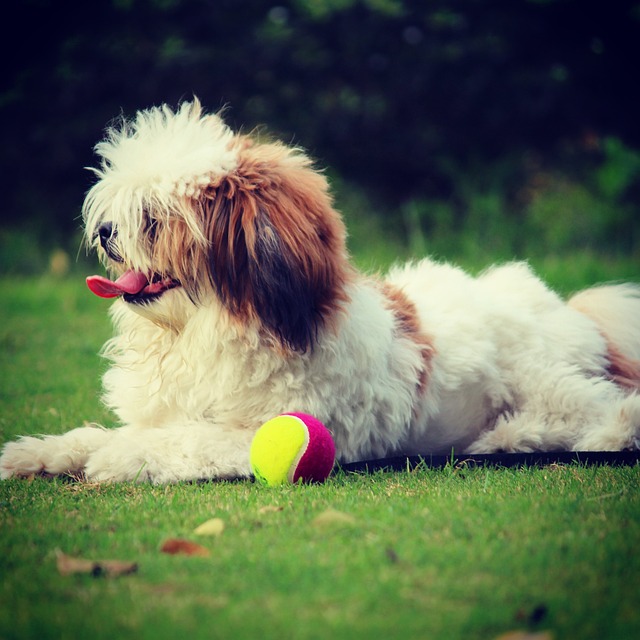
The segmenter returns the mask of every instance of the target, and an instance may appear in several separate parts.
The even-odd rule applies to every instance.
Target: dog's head
[[[286,349],[305,351],[312,346],[316,333],[346,299],[344,287],[349,272],[343,224],[332,206],[325,178],[313,168],[306,154],[278,143],[260,143],[244,135],[234,134],[218,115],[204,114],[197,99],[173,111],[166,106],[139,112],[135,120],[109,129],[105,139],[95,147],[102,164],[94,171],[99,181],[88,191],[83,210],[86,239],[118,278],[114,281],[98,276],[87,279],[91,290],[104,297],[121,297],[128,305],[152,319],[179,324],[196,307],[216,300],[239,322],[256,327],[267,339],[274,339]]]

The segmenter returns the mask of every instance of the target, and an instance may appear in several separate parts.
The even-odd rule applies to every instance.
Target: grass
[[[559,467],[539,470],[454,470],[360,476],[338,474],[325,486],[264,489],[250,483],[212,483],[161,487],[77,485],[59,481],[8,482],[2,484],[3,585],[0,589],[0,634],[5,638],[122,637],[172,638],[182,633],[195,637],[381,638],[386,637],[490,638],[511,629],[548,628],[560,637],[601,638],[635,638],[640,627],[635,588],[640,577],[637,469]],[[115,579],[57,575],[54,556],[56,547],[73,556],[137,560],[139,573]],[[162,542],[169,537],[194,538],[193,528],[213,515],[224,519],[227,528],[220,538],[200,540],[212,553],[209,558],[167,556],[158,552]],[[314,518],[329,507],[352,515],[353,523],[315,526]],[[283,510],[263,512],[263,507],[276,505]]]
[[[249,482],[188,483],[166,487],[80,484],[64,478],[0,481],[0,639],[37,638],[249,638],[493,638],[513,630],[550,632],[554,638],[640,638],[640,553],[640,467],[609,468],[573,465],[521,469],[419,468],[412,472],[357,475],[339,471],[324,485],[267,489]],[[98,406],[99,376],[104,366],[96,354],[109,332],[105,303],[86,294],[78,280],[45,278],[0,281],[0,442],[21,434],[60,433],[89,419],[110,425],[113,419]],[[56,549],[74,557],[136,561],[140,567],[136,574],[114,578],[59,574],[56,567]],[[159,551],[168,538],[186,538],[204,545],[211,554],[207,557],[170,556]],[[226,528],[220,537],[198,538],[192,530],[211,517],[222,518]],[[315,518],[331,508],[349,515],[349,520],[320,525]],[[558,267],[558,280],[571,269]]]

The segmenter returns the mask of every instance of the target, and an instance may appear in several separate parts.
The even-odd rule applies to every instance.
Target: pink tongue
[[[88,288],[95,294],[104,298],[110,298],[119,296],[126,293],[131,294],[139,293],[143,289],[150,283],[147,278],[143,273],[132,271],[127,271],[119,278],[114,282],[102,276],[91,276],[86,279]]]

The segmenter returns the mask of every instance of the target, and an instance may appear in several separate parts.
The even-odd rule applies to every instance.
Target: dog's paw
[[[13,477],[24,477],[40,473],[58,474],[71,470],[71,457],[57,447],[54,438],[50,437],[45,438],[23,437],[16,441],[8,443],[4,446],[0,460],[0,478],[6,479]]]
[[[632,394],[613,407],[612,415],[609,419],[584,431],[575,446],[575,450],[598,451],[608,451],[633,450],[640,448],[640,395]]]
[[[96,425],[88,425],[70,431],[62,435],[53,435],[41,437],[23,437],[4,446],[0,460],[0,478],[5,479],[13,477],[24,477],[40,473],[52,475],[81,472],[89,454],[104,445],[111,436],[111,432]]]
[[[485,432],[466,449],[464,453],[473,455],[498,453],[531,452],[544,448],[543,439],[539,428],[534,428],[540,423],[522,414],[517,414],[513,416],[500,416],[493,428]]]
[[[155,466],[143,449],[132,442],[123,443],[119,441],[96,451],[88,458],[85,468],[85,473],[88,480],[96,482],[143,482],[154,481],[154,475]]]

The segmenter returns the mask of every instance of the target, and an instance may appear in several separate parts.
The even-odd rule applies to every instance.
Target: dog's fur
[[[426,260],[394,270],[383,280],[359,274],[348,262],[343,224],[332,205],[325,179],[301,150],[233,133],[217,115],[206,115],[196,99],[174,111],[164,107],[140,112],[135,120],[111,128],[96,149],[102,161],[84,207],[86,236],[113,272],[139,278],[143,273],[151,284],[142,292],[123,295],[111,308],[116,334],[103,349],[111,365],[104,378],[105,401],[124,424],[118,429],[84,426],[60,436],[27,437],[5,445],[0,463],[2,477],[72,473],[97,481],[149,480],[157,483],[204,478],[248,477],[250,441],[260,424],[283,411],[300,411],[318,416],[332,431],[340,462],[402,454],[552,450],[616,450],[637,447],[640,430],[640,289],[632,285],[605,286],[582,292],[565,303],[521,263],[495,267],[474,279],[455,267]]]

